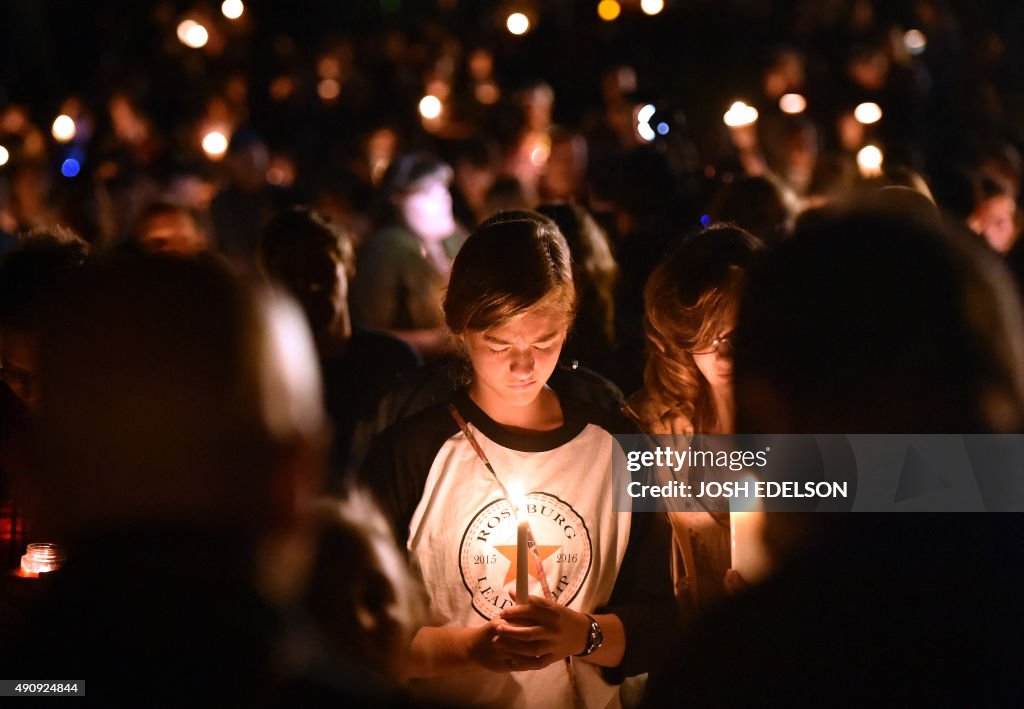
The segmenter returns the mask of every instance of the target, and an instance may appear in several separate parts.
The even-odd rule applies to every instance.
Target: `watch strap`
[[[587,641],[583,651],[575,655],[577,657],[584,657],[591,654],[601,647],[603,643],[603,632],[600,626],[594,617],[589,614],[585,614],[589,621]]]

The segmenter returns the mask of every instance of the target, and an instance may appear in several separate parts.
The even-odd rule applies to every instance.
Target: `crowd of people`
[[[234,21],[189,10],[209,31],[200,48],[175,41],[176,6],[127,10],[146,47],[113,44],[109,85],[83,84],[57,107],[74,128],[44,137],[38,106],[53,107],[54,86],[28,88],[14,71],[0,109],[0,433],[0,664],[10,676],[83,678],[96,703],[259,705],[590,707],[843,700],[851,702],[1012,698],[1023,689],[994,639],[1022,631],[1014,597],[1017,515],[768,514],[762,533],[768,577],[748,580],[731,567],[728,510],[713,507],[645,513],[615,509],[614,434],[1019,433],[1024,429],[1024,241],[1019,240],[1024,134],[1024,16],[1013,2],[966,9],[940,0],[704,4],[621,18],[621,29],[579,9],[543,12],[531,36],[509,36],[491,4],[447,1],[426,8],[321,9],[324,28],[258,5]],[[17,575],[27,543],[58,542],[67,562],[38,579]],[[708,46],[709,28],[758,39],[736,52]],[[517,534],[525,522],[531,537],[528,571],[518,575]],[[552,62],[561,50],[595,62],[585,83],[576,64]],[[6,25],[26,28],[49,12],[42,3]]]

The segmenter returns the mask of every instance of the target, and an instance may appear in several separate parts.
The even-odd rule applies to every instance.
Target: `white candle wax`
[[[517,564],[516,587],[515,591],[516,595],[516,602],[521,605],[528,603],[529,567],[528,524],[526,520],[520,520],[518,524],[517,535]]]
[[[753,583],[761,580],[768,575],[769,567],[766,551],[763,541],[763,530],[765,519],[765,514],[762,500],[751,498],[730,498],[730,531],[731,567],[741,575],[745,581]],[[748,477],[750,484],[752,490],[754,481],[753,477]]]

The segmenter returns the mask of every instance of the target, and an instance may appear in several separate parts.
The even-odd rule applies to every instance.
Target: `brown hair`
[[[558,309],[571,323],[576,307],[576,297],[568,245],[553,221],[532,211],[516,210],[496,214],[482,223],[465,242],[454,261],[449,284],[444,300],[445,322],[453,333],[460,334],[466,331],[483,331],[500,325],[541,305]]]
[[[722,422],[716,420],[709,385],[697,368],[692,352],[710,345],[724,321],[734,317],[738,307],[744,272],[761,244],[756,238],[734,226],[716,225],[684,241],[653,272],[644,288],[645,310],[646,359],[643,388],[631,398],[626,410],[646,430],[650,431],[668,419],[682,417],[689,421],[694,432],[709,432]]]

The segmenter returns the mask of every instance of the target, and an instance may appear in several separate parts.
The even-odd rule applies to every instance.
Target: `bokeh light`
[[[0,145],[0,166],[6,165],[9,160],[10,156],[9,152],[6,147]]]
[[[233,20],[240,18],[244,12],[245,8],[242,0],[224,0],[221,6],[221,13],[227,18]]]
[[[494,105],[500,98],[500,90],[494,82],[490,81],[485,81],[477,85],[474,91],[474,95],[479,102],[486,105]]]
[[[728,111],[724,114],[723,119],[726,126],[731,127],[740,127],[750,125],[754,123],[758,120],[758,111],[753,107],[748,105],[742,101],[736,101],[731,106]]]
[[[218,160],[222,158],[226,152],[228,147],[228,139],[224,133],[215,130],[207,133],[202,139],[201,145],[208,158],[212,160]]]
[[[524,35],[530,28],[530,22],[526,15],[516,12],[518,13],[513,13],[508,16],[506,24],[508,31],[514,35]]]
[[[793,93],[787,93],[782,96],[779,101],[780,110],[790,115],[803,113],[806,109],[807,105],[806,99],[801,94]]]
[[[904,36],[904,44],[908,52],[912,55],[920,55],[925,51],[927,44],[925,35],[920,30],[912,29],[906,32]]]
[[[53,122],[51,131],[54,138],[60,142],[68,142],[74,138],[77,132],[77,127],[74,120],[69,116],[65,114],[60,114]]]
[[[191,48],[201,48],[207,44],[209,37],[207,29],[201,24],[190,18],[182,21],[177,28],[177,37],[182,43]]]
[[[80,173],[81,167],[79,161],[73,158],[69,158],[64,160],[61,166],[61,174],[66,177],[71,178],[75,177]]]
[[[442,110],[442,104],[439,98],[433,95],[428,95],[423,97],[419,103],[419,111],[422,117],[426,119],[431,120],[438,118],[441,114]]]
[[[641,0],[641,10],[646,14],[651,16],[659,14],[664,8],[664,0]]]
[[[876,123],[881,119],[883,114],[881,109],[878,104],[871,102],[860,103],[855,109],[854,114],[855,119],[861,124],[868,125]]]
[[[612,21],[618,18],[621,13],[621,4],[615,0],[602,0],[598,4],[597,11],[600,18],[605,21]]]
[[[884,159],[882,151],[876,145],[867,145],[857,153],[857,162],[861,175],[866,178],[874,177],[880,175]]]
[[[328,78],[320,81],[317,87],[318,95],[325,101],[333,101],[339,97],[341,90],[341,85],[336,79]]]

